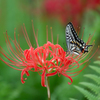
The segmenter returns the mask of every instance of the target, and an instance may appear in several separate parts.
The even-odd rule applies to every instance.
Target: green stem
[[[46,77],[46,84],[48,97],[48,100],[51,100],[50,95],[50,90],[49,81],[49,77]]]

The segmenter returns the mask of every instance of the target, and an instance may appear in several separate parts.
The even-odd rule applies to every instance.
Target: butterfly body
[[[78,37],[78,36],[71,22],[69,22],[66,27],[66,39],[67,47],[69,52],[72,53],[79,55],[81,53],[89,52],[88,51],[88,47],[93,46],[91,45],[86,45],[86,43]]]

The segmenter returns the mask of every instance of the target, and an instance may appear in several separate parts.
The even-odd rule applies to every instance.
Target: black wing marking
[[[79,38],[74,28],[72,23],[70,21],[68,24],[70,27],[72,33],[76,41],[80,43],[80,44],[84,46],[85,45],[87,44],[85,43],[84,42],[84,41]]]

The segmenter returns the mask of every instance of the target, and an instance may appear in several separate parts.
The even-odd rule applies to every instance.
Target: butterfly
[[[73,53],[77,55],[80,55],[78,54],[82,53],[88,52],[88,47],[93,46],[91,45],[86,45],[86,43],[78,37],[78,36],[71,22],[69,22],[66,27],[65,33],[66,35],[66,40],[68,51],[69,53],[73,54]]]

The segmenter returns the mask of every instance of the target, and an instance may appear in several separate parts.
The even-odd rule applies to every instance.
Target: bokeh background
[[[6,45],[4,34],[7,29],[7,32],[12,39],[14,39],[14,30],[16,27],[16,35],[19,34],[20,38],[20,44],[23,49],[28,49],[28,46],[22,34],[22,29],[23,23],[25,24],[28,34],[33,45],[36,44],[35,41],[32,30],[32,25],[31,20],[33,20],[34,26],[36,31],[38,28],[38,38],[39,44],[40,46],[46,43],[46,25],[48,25],[49,35],[51,37],[50,35],[50,27],[54,28],[53,29],[53,32],[54,44],[56,44],[57,38],[57,33],[59,36],[59,44],[63,47],[65,51],[67,50],[66,46],[65,33],[65,28],[68,22],[72,22],[76,30],[80,32],[79,36],[80,38],[84,29],[84,35],[83,40],[86,42],[88,38],[89,34],[94,34],[93,39],[92,37],[91,44],[95,39],[95,43],[94,52],[97,48],[99,44],[100,46],[100,0],[0,0],[0,46],[6,50],[8,53]],[[47,93],[46,88],[41,86],[41,77],[37,74],[39,73],[28,72],[31,74],[23,85],[20,80],[21,72],[16,70],[12,69],[5,64],[1,61],[0,62],[0,100],[47,100]],[[71,81],[64,76],[60,76],[56,75],[50,78],[51,100],[69,100],[69,98],[74,98],[78,100],[87,100],[80,92],[73,87],[75,85],[79,85],[79,82],[84,81],[91,81],[84,78],[83,75],[87,73],[94,73],[93,71],[88,68],[88,65],[87,68],[82,71],[79,75],[73,78],[74,81],[73,81],[72,85],[68,85],[67,81]],[[100,57],[100,51],[98,51],[94,57],[90,60],[90,64],[94,64],[93,63],[97,58],[98,60],[98,54]],[[50,42],[52,38],[49,38]]]

